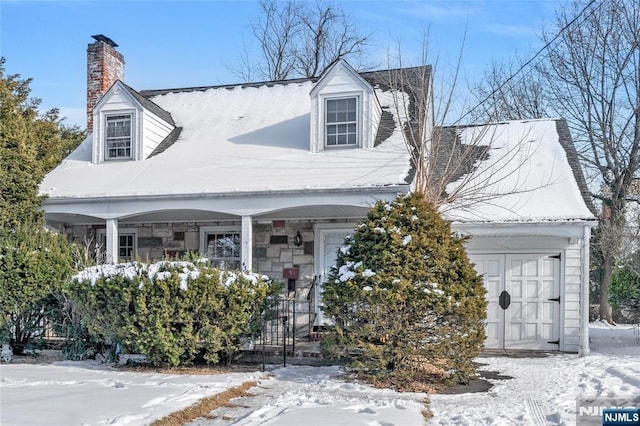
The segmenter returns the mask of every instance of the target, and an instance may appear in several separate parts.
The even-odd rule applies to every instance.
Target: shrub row
[[[86,269],[74,277],[67,291],[93,341],[116,345],[124,352],[144,354],[151,365],[165,365],[174,366],[192,363],[198,356],[211,363],[230,362],[234,353],[240,349],[241,338],[250,335],[256,330],[259,313],[267,308],[271,297],[279,292],[279,287],[266,276],[234,271],[223,271],[185,261],[164,261],[152,264],[136,262],[122,264],[94,266]]]

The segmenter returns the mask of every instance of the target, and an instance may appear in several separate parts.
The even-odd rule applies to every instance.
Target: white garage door
[[[469,256],[479,274],[483,275],[488,305],[487,311],[485,348],[511,349],[559,350],[559,313],[560,309],[559,286],[559,256],[546,254],[485,254]]]

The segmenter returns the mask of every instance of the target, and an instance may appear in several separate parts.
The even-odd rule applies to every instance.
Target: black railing
[[[296,343],[307,341],[312,342],[312,332],[316,317],[316,291],[320,276],[315,276],[306,296],[297,289],[287,292],[287,296],[273,301],[270,308],[262,313],[262,324],[260,336],[255,341],[257,347],[262,346],[263,354],[272,351],[282,349],[285,366],[288,349],[295,354]]]
[[[314,277],[307,296],[307,300],[309,303],[309,342],[313,341],[312,336],[313,329],[317,316],[317,305],[316,288],[319,284],[321,275],[316,275]]]

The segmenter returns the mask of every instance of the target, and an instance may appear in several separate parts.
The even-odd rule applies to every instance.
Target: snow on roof
[[[143,161],[109,161],[99,164],[91,164],[91,135],[57,168],[46,176],[40,190],[52,198],[75,198],[109,196],[132,196],[170,194],[180,195],[218,193],[343,188],[360,188],[404,184],[410,169],[410,160],[401,135],[401,126],[394,114],[395,128],[390,137],[374,149],[335,149],[317,153],[310,153],[310,92],[315,84],[311,81],[297,81],[288,83],[241,87],[211,88],[204,90],[163,93],[150,99],[171,114],[177,126],[184,128],[179,139],[164,152]],[[392,111],[393,99],[389,92],[375,90],[380,105]]]
[[[557,123],[562,120],[544,120],[517,121],[481,126],[462,127],[457,129],[459,139],[462,144],[488,147],[487,156],[477,161],[473,171],[461,177],[447,186],[447,193],[452,194],[459,190],[460,198],[442,209],[448,219],[458,222],[518,222],[580,220],[591,220],[595,219],[586,202],[576,178],[583,179],[580,171],[572,169],[567,157],[567,151],[574,148],[561,144]]]
[[[177,140],[163,151],[142,161],[108,161],[98,164],[91,164],[92,140],[91,135],[41,183],[41,191],[51,198],[84,198],[214,194],[343,189],[362,189],[405,184],[412,172],[410,158],[401,133],[406,116],[398,117],[390,89],[379,83],[377,73],[364,73],[372,84],[387,121],[380,128],[374,149],[330,149],[316,153],[310,152],[311,92],[316,83],[312,80],[297,80],[230,86],[146,92],[150,101],[170,114],[182,130]],[[468,167],[452,178],[446,190],[449,194],[460,192],[456,201],[444,207],[442,211],[449,220],[461,222],[497,222],[593,220],[584,182],[567,129],[561,128],[562,120],[517,121],[488,125],[447,128],[453,142],[476,148]]]

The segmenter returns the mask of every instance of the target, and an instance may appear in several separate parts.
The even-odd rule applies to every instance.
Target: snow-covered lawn
[[[0,364],[0,425],[142,425],[190,405],[200,398],[210,396],[248,381],[259,380],[259,386],[249,391],[253,396],[241,399],[236,407],[217,410],[218,420],[197,420],[192,425],[232,424],[251,425],[420,425],[428,422],[422,417],[424,394],[395,392],[343,381],[337,367],[298,367],[276,368],[269,375],[258,372],[204,376],[200,375],[175,375],[125,372],[88,362],[60,362],[46,365],[20,364]],[[495,357],[478,359],[486,370],[514,377],[510,379],[489,379],[494,386],[487,392],[450,395],[431,395],[429,408],[434,414],[429,424],[559,424],[576,424],[576,398],[597,396],[611,398],[640,396],[640,344],[632,326],[611,327],[605,324],[591,324],[591,354],[585,357],[563,354],[544,357],[520,358]]]
[[[572,425],[576,423],[577,398],[624,398],[640,396],[640,341],[632,326],[612,326],[602,323],[592,323],[590,329],[591,354],[584,357],[566,354],[554,355],[548,357],[522,358],[495,357],[477,359],[483,365],[482,370],[495,371],[514,378],[505,380],[491,380],[494,386],[486,393],[454,395],[432,395],[430,408],[434,415],[433,424],[452,425],[483,425],[498,424],[502,425],[519,424],[525,425],[546,424]]]

